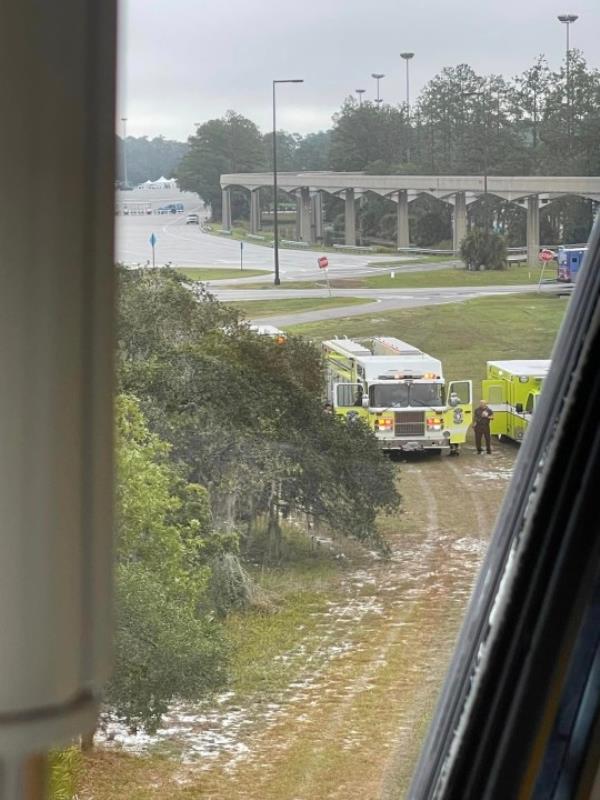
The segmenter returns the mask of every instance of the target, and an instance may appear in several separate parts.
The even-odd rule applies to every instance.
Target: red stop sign
[[[318,264],[320,269],[324,269],[328,268],[328,261],[327,257],[323,256],[318,258]]]
[[[551,261],[555,258],[555,254],[552,250],[546,249],[542,249],[539,254],[539,260],[543,262],[547,262]]]

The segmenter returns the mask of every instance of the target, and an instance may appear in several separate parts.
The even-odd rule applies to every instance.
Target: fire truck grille
[[[398,437],[413,436],[425,436],[425,424],[423,412],[396,412],[395,417],[395,434]]]

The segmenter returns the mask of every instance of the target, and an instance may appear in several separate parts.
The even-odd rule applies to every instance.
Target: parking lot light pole
[[[412,52],[404,52],[400,54],[400,55],[403,60],[405,60],[406,66],[406,98],[407,116],[410,121],[410,75],[409,66],[410,60],[416,55]]]
[[[562,14],[557,17],[560,22],[566,25],[566,79],[568,124],[567,125],[567,136],[569,155],[571,151],[572,121],[571,83],[570,80],[570,25],[577,21],[579,15],[569,14]]]
[[[274,192],[273,203],[274,243],[274,285],[280,285],[279,264],[279,243],[278,220],[278,202],[277,171],[276,123],[276,85],[283,83],[304,83],[303,79],[285,79],[283,80],[273,80],[273,180],[273,190]]]
[[[408,128],[407,137],[407,162],[410,162],[411,157],[410,144],[411,135],[410,122],[410,73],[409,68],[410,60],[416,55],[412,52],[404,52],[399,54],[406,64],[406,107]]]
[[[359,107],[362,107],[362,96],[365,92],[367,90],[360,88],[358,88],[355,90],[359,98]]]
[[[380,80],[386,76],[381,73],[372,73],[372,77],[376,80],[377,92],[377,96],[375,101],[379,109],[382,102],[382,98],[380,96]]]

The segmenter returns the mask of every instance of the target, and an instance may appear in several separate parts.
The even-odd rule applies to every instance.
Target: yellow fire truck
[[[550,360],[507,360],[507,361],[487,361],[486,378],[482,383],[482,395],[494,413],[490,428],[491,433],[499,437],[505,436],[519,442],[523,439],[535,408],[546,376],[550,366]]]
[[[452,455],[458,455],[460,444],[464,442],[472,419],[472,382],[467,380],[445,383],[441,361],[394,337],[375,337],[367,340],[335,339],[322,342],[326,372],[327,398],[337,413],[351,419],[359,418],[366,422],[376,435],[382,448],[388,450],[448,452]]]

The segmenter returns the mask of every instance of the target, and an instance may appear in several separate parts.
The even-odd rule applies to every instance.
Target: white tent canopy
[[[144,189],[172,188],[175,186],[175,180],[166,178],[162,176],[155,181],[149,179],[144,182],[137,188]]]

